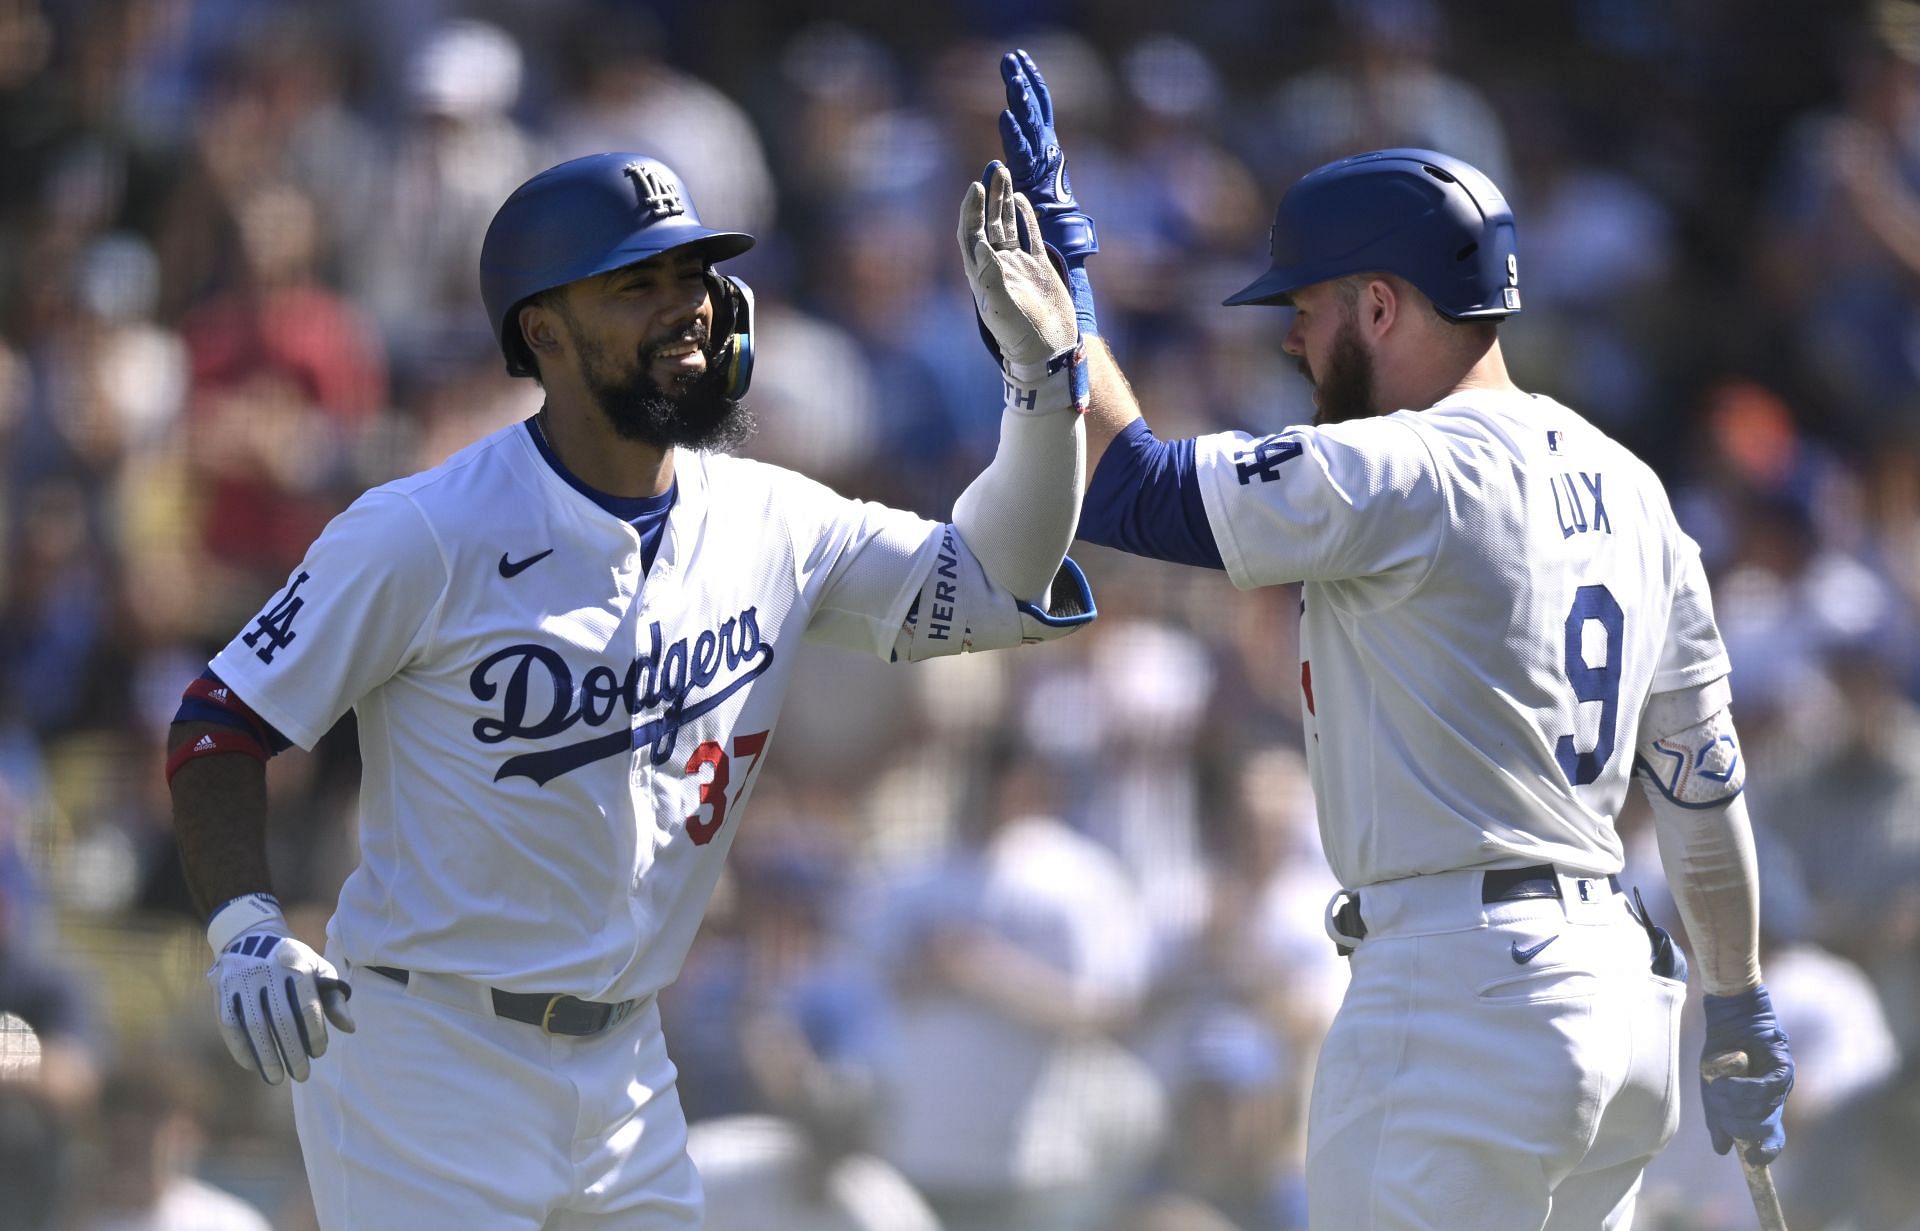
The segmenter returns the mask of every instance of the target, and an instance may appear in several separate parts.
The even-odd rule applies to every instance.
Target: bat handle
[[[1751,1163],[1745,1156],[1745,1142],[1736,1141],[1735,1155],[1739,1160],[1762,1231],[1788,1231],[1768,1165]],[[1710,1082],[1726,1077],[1744,1076],[1750,1067],[1748,1059],[1744,1052],[1730,1051],[1703,1059],[1701,1071],[1704,1078]]]

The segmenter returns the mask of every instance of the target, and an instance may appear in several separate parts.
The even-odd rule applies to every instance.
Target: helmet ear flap
[[[750,384],[754,358],[752,327],[754,307],[753,293],[745,282],[736,277],[720,274],[709,268],[705,275],[714,308],[712,358],[721,375],[723,395],[731,399],[743,397]]]

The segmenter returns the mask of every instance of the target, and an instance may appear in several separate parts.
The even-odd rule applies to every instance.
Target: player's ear
[[[1359,310],[1359,316],[1375,336],[1386,333],[1396,320],[1404,301],[1399,288],[1391,278],[1376,277],[1368,280],[1363,288]]]
[[[530,350],[538,357],[550,359],[558,355],[562,347],[557,310],[537,297],[520,307],[518,319],[523,339]]]

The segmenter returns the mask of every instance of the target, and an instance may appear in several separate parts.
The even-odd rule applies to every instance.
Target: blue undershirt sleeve
[[[1192,439],[1159,442],[1143,419],[1135,419],[1115,439],[1104,452],[1085,493],[1078,531],[1080,539],[1151,558],[1215,569],[1225,568],[1203,504]]]

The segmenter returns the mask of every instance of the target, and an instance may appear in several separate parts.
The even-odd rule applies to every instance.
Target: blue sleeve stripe
[[[1078,536],[1087,541],[1155,559],[1215,569],[1225,568],[1205,510],[1196,465],[1194,440],[1160,442],[1141,418],[1127,425],[1108,447],[1095,470],[1084,498]]]

